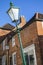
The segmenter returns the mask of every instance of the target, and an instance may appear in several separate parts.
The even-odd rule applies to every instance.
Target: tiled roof
[[[11,30],[6,30],[0,29],[0,36],[6,35],[11,32],[9,31]]]
[[[14,26],[8,23],[4,25],[3,28],[11,30],[15,28]]]
[[[36,21],[37,20],[43,20],[43,14],[37,13],[29,20],[26,24],[24,18],[21,19],[21,24],[20,22],[19,27],[21,27],[21,30],[30,25],[31,23]],[[16,29],[16,27],[15,27],[8,23],[9,24],[4,25],[2,30],[0,27],[0,37],[4,38],[2,37],[5,36],[8,34],[9,36],[9,34],[12,35],[14,33],[12,32],[16,33],[14,32]],[[24,21],[24,22],[23,23],[23,21]]]
[[[43,21],[43,14],[37,13],[35,13],[33,17],[28,21],[27,22],[22,28],[23,29],[32,23],[36,21]]]

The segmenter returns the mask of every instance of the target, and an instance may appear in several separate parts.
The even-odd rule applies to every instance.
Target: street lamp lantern
[[[13,22],[15,22],[19,20],[19,11],[20,9],[13,6],[13,3],[10,3],[10,8],[7,12],[10,17],[11,18]]]
[[[17,27],[16,31],[18,35],[19,45],[20,43],[20,49],[22,61],[23,65],[27,65],[26,64],[25,58],[23,50],[22,42],[20,34],[20,28],[18,28],[19,15],[19,11],[20,9],[19,8],[15,8],[11,2],[10,4],[10,8],[7,12],[12,20],[12,21],[16,23],[16,29]]]

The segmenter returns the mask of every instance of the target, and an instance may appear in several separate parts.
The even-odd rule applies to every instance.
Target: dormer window
[[[15,43],[15,37],[12,37],[12,47],[14,47]]]

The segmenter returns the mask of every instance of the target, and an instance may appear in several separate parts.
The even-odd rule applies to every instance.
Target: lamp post
[[[25,57],[23,52],[23,48],[21,39],[20,32],[20,28],[18,28],[19,15],[19,13],[20,9],[13,6],[13,5],[10,1],[10,8],[7,12],[10,17],[12,20],[12,21],[16,23],[16,31],[18,35],[19,45],[20,45],[20,49],[22,60],[23,65],[26,65]]]

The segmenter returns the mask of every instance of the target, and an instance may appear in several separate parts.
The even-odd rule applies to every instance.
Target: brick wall
[[[42,65],[41,62],[42,64],[41,59],[40,47],[39,44],[38,36],[37,32],[38,34],[37,29],[36,22],[31,23],[29,26],[25,27],[22,31],[21,29],[21,37],[23,45],[24,48],[32,44],[35,44],[36,57],[37,61],[37,65]],[[17,34],[13,36],[15,36],[15,41],[16,45],[12,48],[11,43],[11,39],[9,43],[10,44],[10,48],[9,53],[10,55],[14,52],[18,53],[17,54],[17,65],[22,65],[22,62],[20,54],[20,48],[18,38]]]
[[[40,50],[42,62],[43,65],[43,35],[41,35],[40,34],[39,39]]]
[[[24,48],[32,44],[35,44],[35,49],[37,62],[37,65],[42,65],[43,63],[42,64],[43,58],[43,45],[42,47],[43,44],[43,40],[42,42],[43,39],[42,40],[43,37],[42,38],[39,38],[38,35],[38,31],[39,33],[38,28],[40,28],[36,26],[38,26],[37,22],[38,22],[40,21],[35,22],[37,21],[35,21],[31,20],[34,21],[30,23],[29,21],[28,24],[28,25],[22,28],[21,33],[20,31],[22,42],[23,48]],[[9,46],[9,58],[12,54],[12,53],[16,52],[17,57],[16,55],[17,61],[17,65],[22,65],[22,61],[20,53],[20,47],[17,34],[13,34],[12,32],[13,35],[9,34],[11,35],[11,37],[13,37],[14,36],[15,40],[15,44],[16,43],[14,47],[12,47],[12,39],[13,38],[10,38],[10,40],[8,36],[10,35],[6,36],[8,37],[9,40],[8,42]],[[5,52],[6,55],[7,53],[6,54],[7,50],[6,52],[4,51],[1,52]],[[10,63],[8,64],[10,65]],[[37,17],[36,16],[36,18],[37,18]],[[23,20],[24,20],[24,19],[23,18]],[[21,25],[22,25],[22,24],[21,23]],[[41,44],[40,45],[40,43],[41,43]],[[1,54],[1,53],[0,52],[0,54]]]

